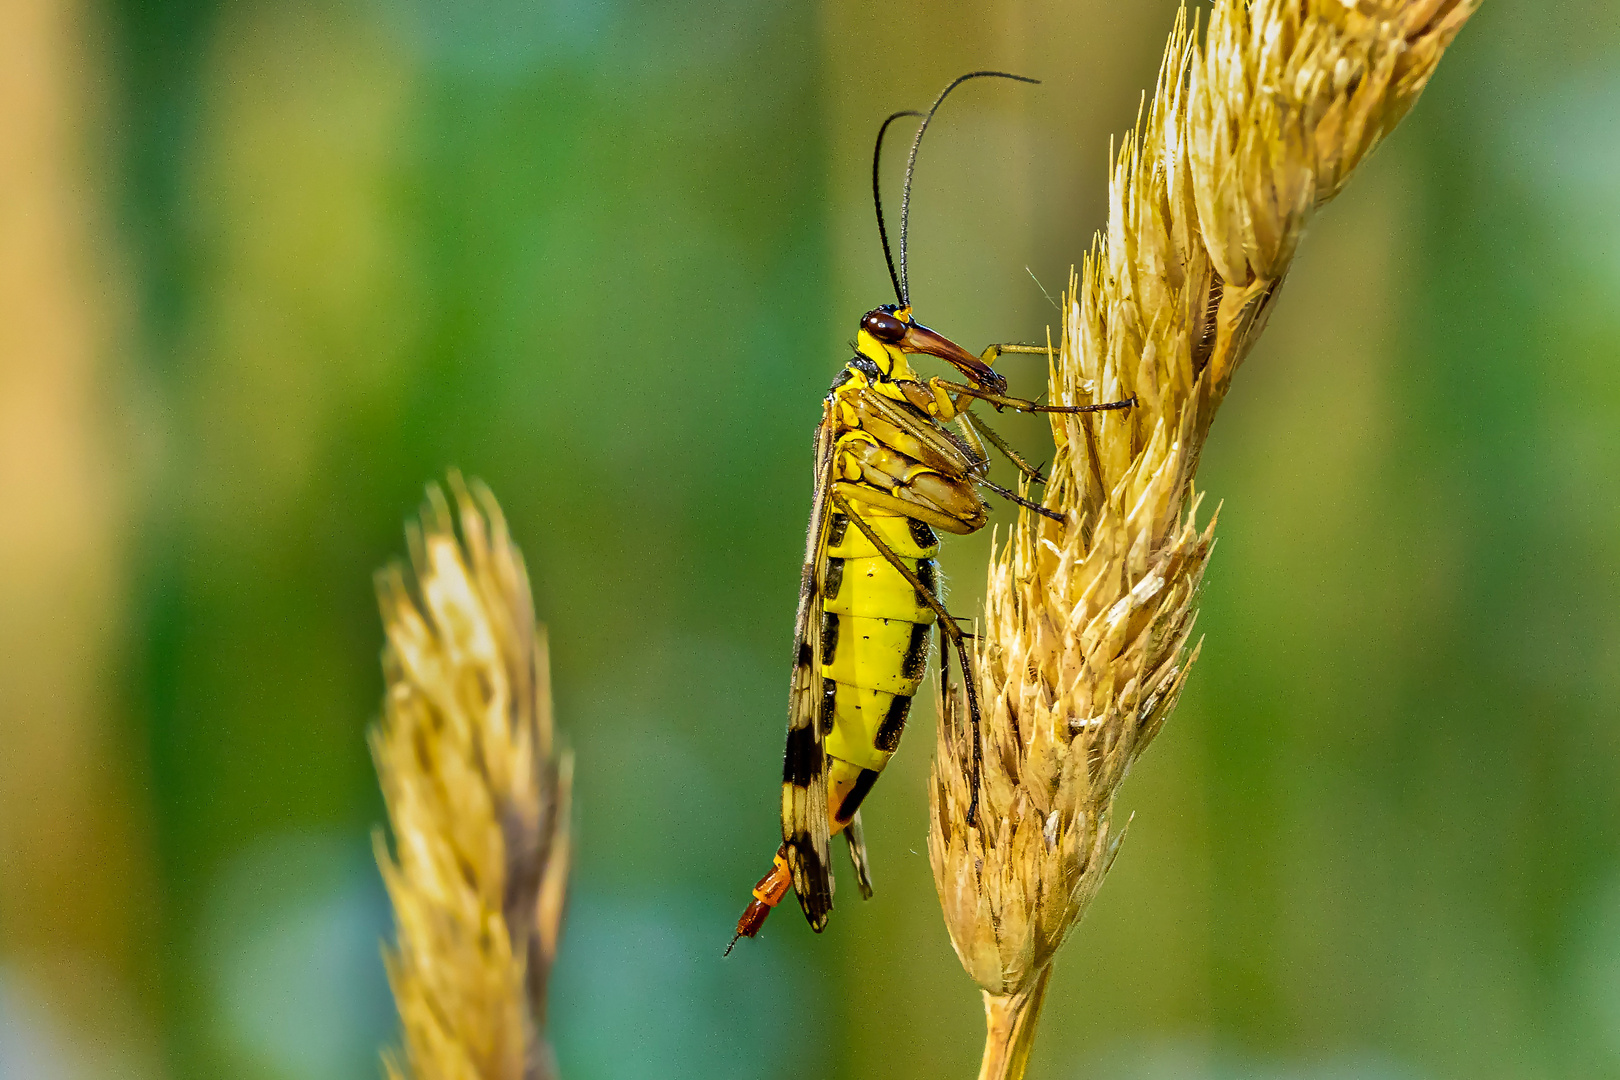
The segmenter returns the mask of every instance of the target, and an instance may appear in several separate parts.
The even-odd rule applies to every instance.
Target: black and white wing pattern
[[[826,763],[823,744],[832,716],[829,708],[823,718],[823,696],[821,621],[823,564],[831,505],[830,497],[835,431],[830,411],[826,412],[815,436],[815,484],[797,614],[782,792],[782,820],[783,838],[795,890],[810,926],[818,933],[825,927],[833,902],[833,882],[829,862],[829,829]]]

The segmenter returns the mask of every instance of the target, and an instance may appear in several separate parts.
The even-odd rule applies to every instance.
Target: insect
[[[862,896],[873,895],[859,809],[896,748],[927,663],[931,626],[939,628],[941,679],[946,678],[954,644],[964,680],[974,747],[970,824],[977,819],[981,764],[979,708],[964,631],[942,602],[935,559],[939,546],[936,530],[964,536],[984,527],[988,516],[979,487],[1062,523],[1065,518],[989,481],[986,440],[1035,483],[1043,476],[968,410],[975,400],[1018,411],[1076,413],[1131,407],[1134,400],[1079,406],[1053,406],[1008,396],[1006,379],[991,366],[1001,352],[1047,352],[1032,346],[992,345],[977,356],[914,319],[909,290],[906,241],[912,175],[922,137],[943,100],[961,83],[982,76],[1037,81],[1003,72],[977,71],[956,78],[924,113],[908,110],[890,115],[880,127],[873,156],[873,189],[880,239],[898,303],[879,306],[862,317],[851,358],[831,385],[815,435],[815,484],[798,605],[782,793],[783,842],[738,924],[728,954],[739,938],[757,935],[771,909],[793,888],[813,930],[822,931],[833,904],[830,837],[844,833]],[[890,250],[881,201],[879,170],[884,135],[894,120],[920,116],[906,168],[901,207],[898,269]],[[922,380],[907,359],[919,353],[944,359],[968,381]]]

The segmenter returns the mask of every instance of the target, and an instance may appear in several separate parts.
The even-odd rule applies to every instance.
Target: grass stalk
[[[982,990],[986,1014],[987,1034],[984,1055],[981,1063],[980,1080],[1006,1080],[1023,1075],[1033,1046],[1036,1029],[1052,969],[1050,963],[1038,973],[1032,985],[1008,994],[995,994]]]
[[[1192,638],[1198,592],[1214,541],[1214,514],[1201,524],[1194,478],[1204,440],[1235,372],[1262,332],[1309,220],[1410,109],[1478,0],[1215,0],[1203,37],[1182,9],[1172,30],[1151,105],[1117,152],[1110,181],[1108,222],[1067,291],[1061,347],[1050,363],[1050,400],[1069,405],[1136,397],[1131,411],[1051,416],[1056,453],[1043,502],[1063,523],[1025,512],[991,558],[985,615],[974,657],[984,715],[982,818],[968,826],[972,744],[959,691],[942,699],[931,787],[930,856],[952,946],[986,996],[988,1033],[982,1078],[1023,1076],[1052,961],[1102,883],[1124,836],[1110,824],[1115,796],[1126,773],[1172,712],[1198,650]]]

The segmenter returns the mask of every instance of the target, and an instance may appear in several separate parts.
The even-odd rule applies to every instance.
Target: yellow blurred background
[[[1043,338],[1055,296],[1103,219],[1108,141],[1133,121],[1176,7],[1167,0],[769,4],[739,0],[5,0],[0,23],[0,1079],[322,1080],[371,1076],[394,1023],[377,949],[391,931],[367,836],[382,814],[362,736],[381,695],[371,571],[397,554],[423,484],[453,465],[487,480],[505,504],[552,632],[559,718],[577,752],[578,866],[551,1017],[565,1077],[967,1077],[978,1057],[981,1006],[943,934],[924,848],[928,709],[867,806],[878,896],[844,902],[819,940],[791,913],[721,964],[732,921],[773,848],[786,672],[818,403],[862,312],[890,298],[868,198],[869,143],[883,115],[924,104],[956,73],[995,66],[1045,80],[964,87],[930,130],[915,190],[911,276],[920,317],[966,345]],[[1464,31],[1417,111],[1321,220],[1207,450],[1201,481],[1224,510],[1200,626],[1208,638],[1182,707],[1124,789],[1135,822],[1111,880],[1058,964],[1031,1076],[1124,1080],[1401,1080],[1620,1076],[1620,147],[1620,9],[1605,1],[1493,2]],[[989,533],[946,545],[958,611],[978,593]],[[1009,358],[1014,387],[1037,393],[1041,369]],[[1038,457],[1040,424],[1002,424]]]

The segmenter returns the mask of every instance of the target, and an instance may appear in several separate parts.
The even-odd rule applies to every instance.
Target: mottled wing
[[[866,848],[859,809],[844,831],[855,873],[857,884],[864,899],[872,899],[873,891]]]
[[[819,933],[825,926],[833,901],[833,884],[829,862],[829,829],[822,710],[823,685],[820,623],[822,567],[830,514],[834,433],[830,416],[824,416],[815,438],[815,485],[797,615],[782,793],[782,821],[783,837],[795,890],[810,926]]]

